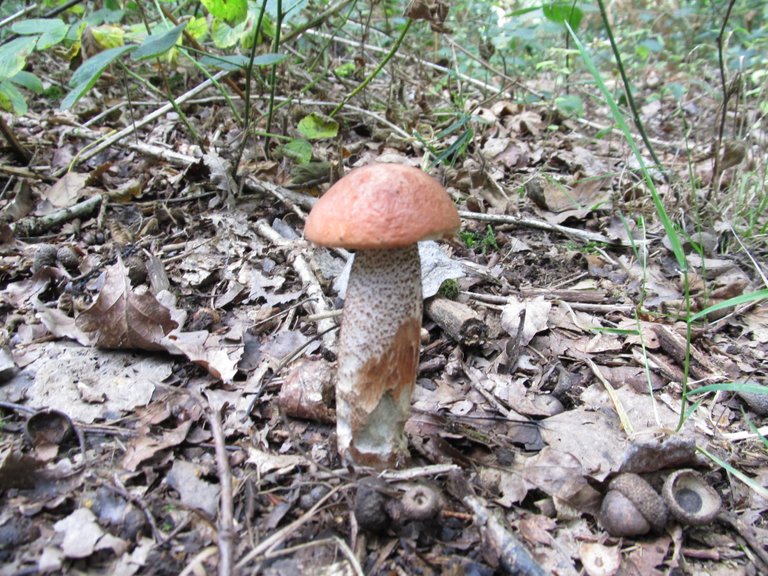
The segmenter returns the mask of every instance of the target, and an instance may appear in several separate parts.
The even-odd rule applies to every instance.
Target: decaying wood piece
[[[527,576],[544,576],[546,573],[523,544],[504,524],[497,514],[487,508],[483,503],[481,499],[473,495],[468,481],[459,473],[450,473],[447,487],[450,493],[459,500],[472,512],[473,522],[480,532],[484,553],[491,556],[496,560],[506,573]]]
[[[471,307],[463,303],[441,297],[436,297],[429,300],[426,304],[427,315],[453,340],[465,346],[478,346],[485,343],[488,331],[488,327]]]
[[[654,325],[654,331],[659,339],[662,350],[673,358],[680,366],[684,365],[687,347],[686,339],[671,328],[664,325]],[[690,374],[696,379],[700,380],[720,377],[722,371],[702,353],[691,344],[690,347],[690,359],[689,366]]]

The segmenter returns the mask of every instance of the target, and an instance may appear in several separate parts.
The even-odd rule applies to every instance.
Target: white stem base
[[[401,249],[357,251],[347,288],[339,342],[337,397],[337,431],[339,452],[348,462],[380,468],[396,466],[407,458],[407,441],[402,430],[410,414],[411,397],[417,374],[422,312],[422,296],[420,262],[417,245]]]

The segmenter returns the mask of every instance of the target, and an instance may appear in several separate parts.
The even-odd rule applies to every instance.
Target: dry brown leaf
[[[178,325],[172,318],[168,309],[161,305],[151,293],[137,294],[131,287],[127,270],[120,258],[117,263],[107,269],[105,282],[98,296],[91,306],[77,317],[76,326],[86,332],[96,333],[96,345],[101,348],[116,349],[133,349],[157,351],[166,349],[160,341]]]
[[[243,352],[243,344],[226,344],[220,336],[205,331],[198,331],[194,332],[173,332],[163,339],[163,348],[173,354],[182,354],[194,363],[204,368],[213,376],[225,382],[231,382],[237,372],[237,367]]]
[[[43,196],[54,206],[58,208],[62,208],[70,206],[76,203],[78,199],[82,194],[89,177],[89,175],[75,172],[68,172],[45,191],[43,192]]]
[[[122,462],[122,466],[129,471],[134,471],[144,462],[163,450],[177,446],[185,440],[193,423],[192,419],[184,422],[174,429],[164,430],[162,435],[158,438],[147,435],[131,439],[127,446]]]
[[[518,330],[520,314],[524,309],[526,313],[520,345],[527,346],[536,334],[545,330],[548,328],[548,317],[552,306],[551,302],[542,297],[537,297],[526,300],[520,300],[510,295],[509,302],[502,308],[501,326],[507,333],[514,337],[517,335]]]

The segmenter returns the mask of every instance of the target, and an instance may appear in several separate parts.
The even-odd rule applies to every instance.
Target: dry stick
[[[213,78],[206,80],[184,94],[175,99],[173,104],[168,103],[151,113],[147,115],[136,123],[123,129],[108,137],[88,151],[77,158],[73,164],[81,163],[88,160],[143,126],[161,117],[174,109],[174,105],[178,106],[210,87],[217,81],[227,75],[228,71],[219,71]],[[61,176],[69,168],[62,168],[55,173],[56,176]]]
[[[346,542],[337,536],[334,536],[330,538],[303,543],[298,545],[270,553],[264,555],[266,559],[271,560],[280,557],[292,554],[310,547],[321,547],[329,545],[334,545],[338,547],[346,558],[355,576],[365,576],[363,570],[353,552],[349,547]]]
[[[486,549],[497,555],[500,565],[507,573],[525,576],[545,576],[545,572],[518,538],[502,523],[497,514],[489,510],[478,497],[473,495],[471,486],[461,473],[457,472],[450,475],[447,487],[450,494],[462,502],[472,513],[473,523],[477,526]]]
[[[479,213],[466,211],[459,211],[459,215],[463,218],[473,220],[489,222],[511,224],[553,232],[557,232],[567,236],[573,237],[586,242],[598,242],[613,245],[629,247],[629,244],[618,240],[612,240],[601,234],[593,232],[571,228],[551,223],[541,220],[508,215],[499,215]]]
[[[714,150],[714,163],[712,179],[709,189],[706,195],[706,202],[710,200],[713,190],[717,187],[720,179],[721,165],[721,155],[722,145],[728,106],[731,94],[728,88],[723,53],[723,44],[726,26],[728,24],[735,0],[730,0],[727,7],[726,14],[723,20],[721,28],[717,38],[718,60],[722,94],[723,99],[721,112],[718,124]]]
[[[261,555],[268,552],[278,545],[312,518],[325,503],[333,496],[340,491],[354,485],[350,483],[340,485],[332,489],[325,495],[308,511],[292,523],[277,531],[261,542],[235,565],[236,570],[240,570]]]
[[[88,216],[99,207],[104,199],[104,195],[96,195],[70,207],[61,209],[41,217],[30,217],[24,218],[11,225],[13,232],[16,237],[26,237],[38,235],[53,228],[73,219]]]
[[[301,280],[306,286],[308,296],[312,299],[310,305],[314,314],[326,314],[332,310],[327,304],[323,290],[305,257],[296,251],[291,264]],[[259,220],[256,225],[256,232],[279,247],[288,250],[297,248],[297,243],[286,239],[263,220]],[[329,350],[334,350],[336,341],[336,324],[332,318],[327,316],[317,321],[317,331],[323,334],[322,338],[324,346]]]
[[[220,410],[211,405],[208,401],[209,413],[208,418],[215,445],[215,453],[220,485],[220,508],[218,522],[218,541],[219,557],[218,572],[219,576],[232,576],[233,572],[234,553],[233,538],[235,533],[234,524],[232,480],[226,448],[226,441],[221,423]]]
[[[199,161],[196,157],[180,153],[164,147],[131,140],[120,142],[120,145],[130,150],[138,152],[146,156],[154,157],[168,162],[170,164],[181,167],[186,167]],[[104,138],[104,134],[82,127],[77,127],[67,132],[76,137],[97,141]]]
[[[6,140],[17,159],[27,165],[32,159],[33,154],[21,144],[10,127],[6,123],[4,118],[0,115],[0,131]]]
[[[206,52],[205,48],[185,29],[183,31],[185,41],[196,50],[202,53]],[[240,98],[244,98],[244,94],[236,82],[230,77],[225,77],[224,81]],[[177,18],[173,15],[167,7],[162,6],[161,9],[166,18],[175,26],[178,26],[179,22]]]

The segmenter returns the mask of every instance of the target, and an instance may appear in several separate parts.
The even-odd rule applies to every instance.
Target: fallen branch
[[[459,216],[466,219],[496,223],[512,224],[523,227],[545,230],[546,231],[555,232],[587,242],[597,242],[611,245],[622,246],[629,246],[628,244],[619,240],[612,240],[601,234],[593,232],[571,228],[537,219],[508,215],[500,215],[480,213],[465,211],[459,211]]]
[[[40,217],[30,217],[24,218],[11,225],[14,235],[18,238],[36,236],[48,231],[68,221],[78,218],[90,216],[101,204],[104,198],[101,194],[89,198],[72,206],[58,210]]]
[[[127,136],[135,132],[143,126],[163,116],[174,109],[174,105],[178,106],[194,97],[211,86],[217,81],[229,73],[225,71],[221,71],[211,78],[201,83],[177,98],[172,103],[168,103],[129,126],[107,137],[98,144],[76,158],[73,165],[87,161]],[[60,176],[68,170],[71,167],[58,169],[54,176]]]
[[[328,314],[331,310],[326,301],[325,295],[319,282],[306,259],[298,251],[294,250],[293,258],[291,264],[301,280],[306,285],[307,293],[311,300],[309,304],[314,315],[321,315],[317,321],[317,332],[322,335],[323,345],[329,350],[335,349],[336,337],[336,324],[332,316]],[[286,239],[263,220],[256,222],[256,232],[279,247],[286,249],[295,249],[296,244]]]
[[[479,530],[483,544],[483,549],[486,554],[492,554],[497,560],[506,573],[523,576],[544,576],[546,573],[518,538],[507,529],[496,513],[488,510],[480,499],[472,494],[469,482],[459,473],[451,473],[447,487],[450,493],[464,504],[473,513],[473,521]]]

